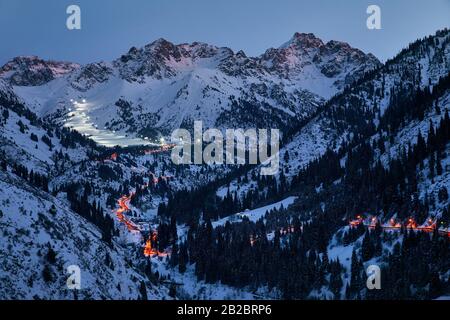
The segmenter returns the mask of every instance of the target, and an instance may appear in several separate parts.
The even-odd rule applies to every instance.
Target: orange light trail
[[[155,230],[149,237],[146,242],[144,248],[144,256],[148,257],[157,256],[167,256],[167,253],[158,251],[152,244],[153,242],[154,244],[157,240],[157,233]]]
[[[418,226],[415,220],[411,217],[406,221],[405,228],[410,230],[426,232],[430,233],[437,229],[436,220],[430,219],[426,221],[425,225],[421,226]],[[358,215],[357,219],[349,221],[349,225],[352,227],[355,227],[361,224],[371,229],[375,228],[379,220],[375,217],[372,217],[369,223],[365,223],[365,222],[362,216]],[[385,230],[397,230],[401,229],[402,225],[394,220],[396,219],[390,219],[388,225],[380,225],[381,228]],[[450,237],[450,231],[443,229],[438,229],[438,234],[445,236]]]
[[[131,210],[129,206],[129,203],[135,194],[134,192],[131,192],[129,196],[125,195],[118,200],[118,204],[119,208],[115,212],[117,217],[119,221],[124,224],[129,232],[137,232],[141,233],[141,231],[138,226],[137,226],[130,220],[126,217],[124,213]],[[144,246],[143,254],[147,257],[155,256],[167,256],[167,252],[161,252],[157,250],[152,245],[152,241],[154,244],[157,240],[157,233],[155,230],[146,242]]]
[[[160,153],[169,151],[171,149],[176,146],[174,145],[176,144],[166,144],[162,146],[160,147],[162,148],[149,150],[144,150],[144,154],[147,155]]]

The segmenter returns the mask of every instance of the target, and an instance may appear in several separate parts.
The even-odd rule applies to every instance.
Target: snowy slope
[[[295,201],[298,197],[292,196],[285,199],[275,203],[262,207],[250,210],[247,210],[243,212],[234,214],[222,219],[212,222],[213,227],[222,226],[229,222],[233,222],[248,218],[250,221],[255,222],[264,217],[266,213],[272,210],[276,210],[285,209]]]
[[[0,252],[8,255],[8,259],[2,259],[0,266],[1,287],[0,288],[0,299],[74,299],[74,293],[66,288],[66,281],[69,275],[66,268],[70,265],[78,265],[81,270],[81,289],[78,293],[78,299],[138,299],[140,281],[144,281],[145,277],[131,268],[125,260],[125,251],[118,246],[108,247],[101,239],[101,232],[81,217],[67,209],[67,204],[31,187],[12,174],[1,172],[0,177],[0,199],[3,215],[0,220],[2,228]],[[56,253],[56,262],[50,262],[46,260],[49,245]],[[52,279],[47,282],[42,278],[45,265],[51,269]],[[160,299],[163,295],[154,289],[148,289],[149,298]],[[55,205],[57,210],[54,215],[49,212],[51,205]],[[105,263],[108,255],[110,262]]]

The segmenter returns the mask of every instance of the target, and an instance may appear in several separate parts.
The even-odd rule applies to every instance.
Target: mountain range
[[[169,135],[172,130],[181,127],[190,128],[194,120],[203,120],[205,127],[230,128],[268,127],[284,130],[292,129],[294,123],[306,119],[316,111],[317,106],[371,70],[381,66],[380,62],[371,54],[366,54],[344,42],[330,41],[326,43],[312,34],[295,33],[293,37],[279,48],[268,50],[259,57],[248,57],[241,51],[234,53],[230,48],[221,48],[198,42],[176,45],[164,39],[159,39],[141,48],[131,48],[128,52],[112,62],[100,62],[80,66],[73,63],[44,61],[36,57],[18,57],[9,62],[0,69],[0,77],[16,88],[16,93],[39,116],[52,118],[62,122],[70,113],[71,101],[85,99],[88,103],[85,114],[91,118],[90,125],[132,137],[156,138],[162,135]]]
[[[0,265],[0,299],[253,299],[257,298],[312,299],[447,299],[450,294],[449,196],[450,180],[450,31],[446,29],[414,42],[385,63],[341,41],[324,42],[312,34],[296,33],[288,42],[257,57],[201,43],[175,45],[163,39],[130,50],[116,60],[82,65],[66,62],[45,61],[37,57],[16,57],[0,68],[0,227],[0,251],[6,258]],[[259,176],[259,166],[230,167],[219,165],[176,166],[160,143],[174,128],[191,126],[194,120],[203,120],[205,127],[232,128],[281,128],[284,138],[280,153],[280,173],[272,177]],[[375,264],[381,266],[384,291],[370,291],[365,286],[365,267]],[[83,291],[70,291],[65,286],[69,265],[77,265],[82,269]]]

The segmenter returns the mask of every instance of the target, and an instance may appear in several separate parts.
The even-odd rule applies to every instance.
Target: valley
[[[341,41],[323,41],[312,34],[296,33],[288,42],[257,57],[203,43],[175,44],[161,38],[141,48],[134,47],[114,61],[82,65],[44,60],[37,57],[16,57],[0,69],[0,182],[2,190],[0,197],[0,251],[6,257],[0,265],[0,298],[5,299],[404,299],[430,300],[450,295],[450,115],[450,30],[444,29],[411,44],[385,63]],[[191,129],[200,119],[206,129],[271,128],[280,129],[279,171],[273,175],[262,175],[263,164],[235,164],[214,163],[174,164],[170,152],[178,145],[169,137],[173,129]],[[64,287],[67,265],[78,265],[82,272],[82,291],[71,291]],[[382,272],[382,290],[367,290],[365,269],[376,264]]]

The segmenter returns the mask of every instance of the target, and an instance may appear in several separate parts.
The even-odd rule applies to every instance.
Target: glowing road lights
[[[115,211],[117,217],[120,223],[124,224],[129,232],[134,232],[141,233],[140,228],[131,220],[126,216],[126,212],[129,212],[131,209],[129,205],[130,202],[135,193],[131,191],[130,195],[124,195],[117,201],[118,207]],[[167,252],[161,252],[153,245],[157,243],[158,238],[158,234],[155,230],[149,237],[145,243],[143,253],[145,257],[158,256],[167,256]],[[115,161],[118,155],[115,153],[111,155],[111,159]]]
[[[401,230],[403,225],[407,229],[417,231],[431,233],[437,230],[438,234],[444,236],[450,237],[450,233],[448,229],[442,228],[437,228],[437,222],[431,218],[428,218],[424,224],[424,225],[419,226],[415,220],[416,219],[409,217],[411,218],[406,219],[404,225],[392,218],[389,220],[388,224],[379,226],[385,230]],[[351,227],[356,227],[362,225],[371,229],[374,229],[378,220],[376,217],[372,217],[372,218],[368,220],[364,220],[361,216],[357,216],[357,220],[352,220],[348,222]]]

